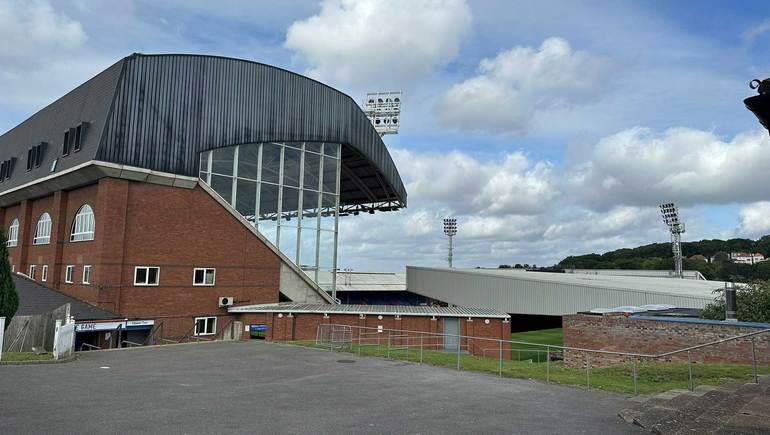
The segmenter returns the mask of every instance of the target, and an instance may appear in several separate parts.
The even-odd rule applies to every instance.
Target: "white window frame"
[[[46,282],[48,277],[48,265],[43,265],[42,267],[41,278],[41,282]]]
[[[194,268],[193,275],[193,286],[215,286],[216,280],[216,268],[206,267],[199,268]],[[203,271],[203,282],[200,283],[196,282],[196,275],[198,271]],[[206,283],[206,277],[208,271],[213,271],[212,282],[210,283]]]
[[[216,326],[217,316],[208,316],[206,317],[195,317],[195,324],[194,335],[197,336],[216,335]],[[211,332],[204,332],[200,333],[197,328],[199,320],[204,320],[204,330],[206,327],[213,318],[213,322],[211,324]]]
[[[65,269],[65,283],[70,283],[70,284],[74,282],[74,270],[75,266],[73,265],[67,265]]]
[[[134,286],[158,286],[160,281],[160,267],[156,266],[136,266],[134,272]],[[149,269],[157,269],[156,279],[156,283],[149,283]],[[137,282],[137,271],[144,268],[145,272],[145,282]]]
[[[83,268],[82,280],[82,284],[90,284],[90,279],[92,270],[92,266],[90,265],[84,265]]]
[[[35,278],[37,267],[36,265],[30,265],[28,271],[28,276],[30,279],[35,280]]]
[[[8,232],[8,238],[6,242],[6,247],[16,247],[18,244],[18,240],[19,222],[18,218],[14,218],[11,222]]]
[[[90,241],[94,240],[95,226],[95,218],[92,207],[88,204],[83,204],[78,210],[73,220],[71,231],[70,242]]]
[[[33,239],[33,245],[42,245],[49,244],[51,235],[52,225],[52,221],[50,215],[46,212],[44,212],[37,221],[35,235]]]

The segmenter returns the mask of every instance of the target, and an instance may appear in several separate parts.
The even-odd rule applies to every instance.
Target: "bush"
[[[5,328],[7,329],[18,308],[19,300],[12,277],[11,267],[8,261],[8,251],[5,243],[6,237],[4,232],[0,227],[0,317],[5,317]]]
[[[754,281],[744,287],[736,289],[737,316],[738,320],[752,322],[770,322],[770,281]],[[707,305],[701,312],[701,317],[707,319],[724,320],[726,306],[724,290],[717,290],[718,295],[713,302]]]

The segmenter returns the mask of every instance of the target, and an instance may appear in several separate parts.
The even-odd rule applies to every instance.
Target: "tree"
[[[736,289],[736,308],[738,320],[752,322],[770,322],[770,281],[755,281],[743,287]],[[708,319],[725,320],[725,299],[724,290],[717,290],[718,295],[713,302],[707,305],[701,312],[701,317]]]
[[[19,300],[12,277],[11,267],[8,261],[8,251],[5,243],[6,237],[4,231],[0,227],[0,317],[5,317],[5,329],[9,326],[11,320],[18,308]]]

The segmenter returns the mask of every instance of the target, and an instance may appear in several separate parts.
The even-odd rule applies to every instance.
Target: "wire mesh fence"
[[[692,389],[699,384],[716,383],[732,378],[757,381],[758,372],[770,374],[770,364],[759,365],[755,356],[751,365],[707,365],[695,362],[696,358],[701,359],[709,347],[727,343],[740,337],[732,337],[721,341],[657,355],[638,354],[579,348],[448,334],[331,324],[323,324],[318,327],[316,341],[311,345],[333,351],[351,352],[363,356],[374,356],[466,370],[493,373],[503,377],[525,378],[566,384],[581,385],[588,389],[598,388],[637,394],[681,388]],[[672,360],[673,355],[687,355],[688,359]]]

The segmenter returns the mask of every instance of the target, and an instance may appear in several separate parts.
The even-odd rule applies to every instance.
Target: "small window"
[[[41,280],[42,282],[46,282],[48,277],[48,265],[43,265],[42,268]]]
[[[64,132],[64,136],[62,150],[62,154],[63,156],[67,156],[69,154],[70,150],[70,135],[69,130],[68,130]]]
[[[18,239],[19,223],[18,219],[14,218],[11,223],[8,232],[8,239],[6,243],[7,247],[16,247],[18,243]]]
[[[216,269],[212,268],[194,268],[194,276],[193,285],[198,286],[211,286],[215,285],[215,279]]]
[[[195,335],[198,336],[207,335],[211,335],[215,334],[216,330],[216,317],[200,317],[195,319]]]
[[[73,283],[74,279],[74,265],[68,265],[66,266],[65,277],[65,283]]]
[[[46,211],[40,217],[37,223],[36,231],[35,235],[33,239],[33,244],[35,245],[50,244],[50,238],[52,223],[50,216]]]
[[[30,265],[29,267],[29,271],[28,275],[30,279],[35,280],[36,278],[36,265]]]
[[[76,152],[80,151],[80,144],[83,139],[83,124],[79,124],[75,129],[75,137],[72,142],[72,152]]]
[[[73,223],[71,235],[71,241],[75,242],[78,241],[94,240],[95,220],[92,208],[87,204],[83,204],[76,214]]]
[[[157,286],[159,283],[159,274],[160,268],[158,267],[139,266],[135,267],[134,286]]]
[[[82,283],[85,284],[90,284],[90,279],[92,266],[90,265],[84,265],[83,268],[83,272]]]

